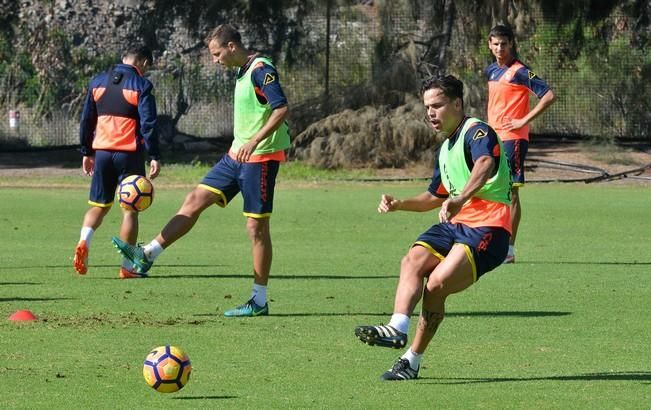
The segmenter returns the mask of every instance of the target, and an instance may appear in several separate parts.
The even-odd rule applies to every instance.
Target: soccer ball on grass
[[[164,393],[168,393],[175,392],[181,389],[189,380],[192,368],[188,355],[180,348],[175,346],[167,345],[154,348],[147,356],[144,362],[143,371],[143,375],[148,385],[159,392]]]
[[[139,212],[146,210],[153,203],[154,191],[153,185],[146,177],[139,175],[130,175],[122,180],[119,186],[118,192],[119,198],[119,203],[122,208]]]

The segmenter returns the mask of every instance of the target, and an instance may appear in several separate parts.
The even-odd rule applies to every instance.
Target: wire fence
[[[651,54],[626,16],[614,16],[606,20],[600,31],[584,28],[587,40],[606,42],[601,49],[586,49],[572,55],[572,33],[559,29],[558,24],[545,21],[542,16],[533,16],[532,28],[517,37],[519,54],[522,60],[551,85],[558,97],[557,102],[531,125],[531,133],[606,139],[619,138],[649,139],[651,132]],[[290,118],[292,132],[300,132],[311,122],[344,108],[355,108],[365,102],[364,90],[381,87],[378,72],[392,67],[394,62],[379,60],[378,44],[389,35],[394,37],[393,44],[403,43],[402,59],[415,67],[423,53],[422,28],[431,24],[410,13],[397,13],[382,19],[357,7],[338,7],[328,12],[324,6],[313,11],[302,24],[307,34],[303,39],[300,62],[290,62],[285,52],[275,58],[292,113],[300,112],[299,116]],[[232,133],[232,96],[235,74],[207,65],[174,72],[152,71],[149,78],[154,82],[163,142],[171,143],[178,138],[198,139],[228,136]],[[40,147],[78,145],[78,112],[71,112],[62,105],[46,118],[38,118],[29,106],[2,107],[4,117],[0,122],[0,147]],[[487,92],[482,69],[491,62],[484,33],[480,40],[472,39],[453,29],[444,70],[463,78],[467,91],[466,106],[470,114],[484,118]],[[392,82],[417,83],[424,71],[416,69],[394,72]]]

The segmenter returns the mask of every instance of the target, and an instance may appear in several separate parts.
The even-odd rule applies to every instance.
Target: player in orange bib
[[[547,109],[556,100],[556,96],[547,83],[539,77],[516,57],[516,47],[513,32],[508,26],[498,25],[491,29],[488,38],[488,46],[496,61],[487,67],[485,71],[488,83],[488,102],[487,115],[489,125],[495,130],[502,141],[510,164],[513,184],[512,189],[511,218],[512,233],[507,256],[504,263],[513,263],[515,259],[515,243],[521,215],[521,208],[519,194],[519,187],[525,185],[524,162],[528,148],[529,134],[529,123]],[[534,108],[530,110],[529,99],[530,92],[534,94],[540,99]]]
[[[122,180],[129,175],[145,175],[145,157],[149,155],[149,178],[156,178],[161,169],[156,105],[152,84],[144,75],[154,62],[150,47],[142,45],[133,45],[124,53],[121,63],[94,77],[90,82],[80,121],[80,151],[82,155],[82,171],[92,178],[88,202],[90,206],[84,215],[80,236],[73,258],[73,267],[80,275],[86,275],[88,268],[88,257],[92,237],[112,207],[117,188]],[[122,209],[122,222],[120,228],[120,239],[135,245],[139,228],[138,212]],[[127,259],[123,259],[119,273],[120,278],[125,279],[142,277]]]

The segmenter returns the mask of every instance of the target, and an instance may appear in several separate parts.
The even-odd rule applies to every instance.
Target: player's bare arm
[[[390,195],[384,194],[382,196],[378,208],[378,213],[384,213],[396,211],[398,210],[403,211],[424,212],[432,210],[438,207],[443,203],[444,199],[432,195],[429,191],[426,191],[414,197],[402,200],[397,199]]]

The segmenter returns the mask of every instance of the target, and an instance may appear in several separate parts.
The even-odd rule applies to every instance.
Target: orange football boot
[[[74,269],[81,275],[85,275],[87,273],[88,259],[88,248],[85,240],[81,240],[77,245],[75,251],[73,262]]]

